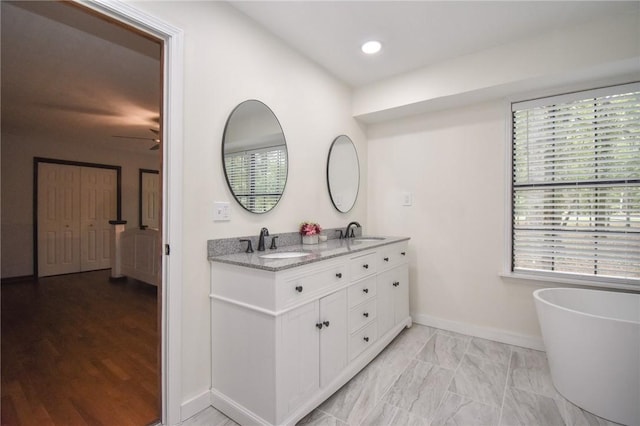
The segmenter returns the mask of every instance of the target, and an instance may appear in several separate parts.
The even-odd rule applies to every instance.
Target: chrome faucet
[[[265,236],[269,236],[269,232],[267,228],[263,227],[260,232],[259,237],[258,246],[257,250],[260,251],[265,251]]]
[[[345,240],[347,238],[355,237],[354,230],[350,228],[353,226],[354,226],[358,228],[361,228],[361,226],[358,222],[354,221],[349,223],[345,231],[344,236]],[[351,234],[350,232],[351,230]]]

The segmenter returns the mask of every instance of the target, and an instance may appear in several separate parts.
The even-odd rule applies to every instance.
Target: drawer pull
[[[323,328],[323,324],[321,323],[317,323],[316,326],[318,329],[322,329]]]
[[[337,278],[342,278],[342,273],[337,273],[335,274]]]
[[[329,327],[330,323],[329,321],[323,321],[323,323],[322,323],[325,327]]]
[[[368,293],[369,291],[369,289],[368,288],[364,288],[362,291],[365,293]]]
[[[369,342],[369,337],[365,337],[362,339],[366,342]]]
[[[303,286],[296,286],[295,289],[297,292],[301,293],[303,290]]]
[[[394,288],[395,287],[398,287],[400,283],[396,281],[396,282],[393,283]]]
[[[363,268],[368,269],[369,267],[369,265],[367,264],[363,264]]]
[[[405,256],[406,254],[406,252],[401,252],[401,255]]]
[[[384,260],[386,262],[390,261],[389,260],[389,257],[385,257]]]
[[[363,316],[368,318],[369,317],[369,313],[367,312],[365,312],[364,311]]]

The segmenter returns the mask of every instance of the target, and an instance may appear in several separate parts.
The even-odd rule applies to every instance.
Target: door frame
[[[183,215],[182,201],[183,173],[183,106],[184,33],[182,29],[169,24],[128,4],[114,0],[71,0],[76,4],[94,11],[100,15],[134,28],[163,42],[162,62],[163,72],[162,87],[163,99],[161,119],[163,160],[162,169],[162,236],[163,252],[161,278],[162,285],[161,330],[161,421],[163,425],[173,425],[181,423],[182,377],[181,335],[182,301],[183,235],[182,231]]]
[[[75,166],[115,170],[117,175],[116,188],[116,216],[115,220],[121,221],[121,166],[84,162],[56,159],[40,157],[33,157],[33,164],[33,230],[33,276],[36,280],[39,276],[39,272],[38,240],[39,236],[38,221],[39,205],[38,207],[39,187],[39,164],[44,163],[57,164],[67,166]]]

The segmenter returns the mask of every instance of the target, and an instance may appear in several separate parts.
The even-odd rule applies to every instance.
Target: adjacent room
[[[640,119],[640,1],[288,1],[94,1],[82,2],[2,2],[2,288],[2,424],[330,425],[640,425]]]
[[[159,305],[160,213],[159,173],[163,159],[160,148],[161,74],[161,43],[127,27],[105,19],[82,8],[58,2],[2,3],[2,414],[2,425],[46,424],[148,424],[161,418]]]

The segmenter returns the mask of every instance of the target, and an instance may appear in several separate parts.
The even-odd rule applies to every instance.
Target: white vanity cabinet
[[[408,308],[408,268],[406,256],[398,254],[406,251],[407,241],[402,241],[366,250],[356,251],[303,265],[280,270],[270,270],[211,261],[212,378],[211,401],[214,406],[241,424],[287,425],[294,424],[348,381],[369,362],[406,326],[411,326]],[[401,285],[393,286],[399,280]]]

